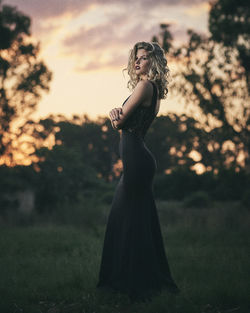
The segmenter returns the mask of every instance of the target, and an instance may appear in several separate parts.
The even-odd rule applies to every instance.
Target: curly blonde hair
[[[137,42],[134,46],[129,52],[128,66],[122,71],[127,70],[129,75],[130,79],[127,84],[127,87],[131,90],[133,90],[137,84],[140,78],[136,73],[134,65],[135,65],[135,60],[138,49],[145,49],[148,53],[149,60],[151,61],[151,65],[150,69],[148,73],[148,79],[154,81],[158,87],[159,93],[159,99],[165,99],[168,93],[168,89],[167,86],[169,82],[168,80],[170,71],[167,65],[167,61],[164,50],[161,48],[157,42],[147,42],[143,41],[141,42]]]

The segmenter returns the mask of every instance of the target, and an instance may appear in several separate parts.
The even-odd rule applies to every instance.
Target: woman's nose
[[[139,61],[140,62],[140,58],[136,60],[136,65]]]

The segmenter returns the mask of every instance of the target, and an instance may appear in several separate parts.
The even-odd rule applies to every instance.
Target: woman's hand
[[[120,118],[120,114],[122,114],[122,108],[116,108],[112,109],[109,113],[110,117],[112,121],[119,120]]]
[[[115,122],[119,120],[120,120],[120,116],[122,113],[122,108],[116,108],[112,109],[109,113],[111,121],[113,128],[116,128],[117,130],[117,126]]]

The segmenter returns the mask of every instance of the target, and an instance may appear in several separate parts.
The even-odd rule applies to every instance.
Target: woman
[[[157,294],[164,288],[173,293],[180,292],[171,275],[166,255],[153,193],[153,178],[157,167],[155,158],[144,142],[144,138],[148,129],[158,113],[161,99],[166,98],[168,90],[167,85],[168,68],[164,52],[157,43],[137,42],[130,52],[127,69],[130,77],[128,84],[134,91],[124,102],[121,108],[115,108],[110,111],[110,117],[113,128],[121,131],[119,150],[123,165],[123,172],[116,188],[106,228],[99,277],[98,287],[108,288],[128,295],[132,302],[150,300],[152,296]]]

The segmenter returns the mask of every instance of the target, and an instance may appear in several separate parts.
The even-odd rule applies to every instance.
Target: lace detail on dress
[[[135,110],[128,118],[120,129],[128,131],[137,135],[143,138],[144,138],[148,129],[156,116],[155,111],[156,104],[157,100],[157,91],[156,87],[153,82],[149,81],[152,83],[153,87],[153,93],[151,105],[149,107],[145,107],[141,105],[138,106]],[[124,101],[125,102],[121,105],[123,106],[130,96]]]

